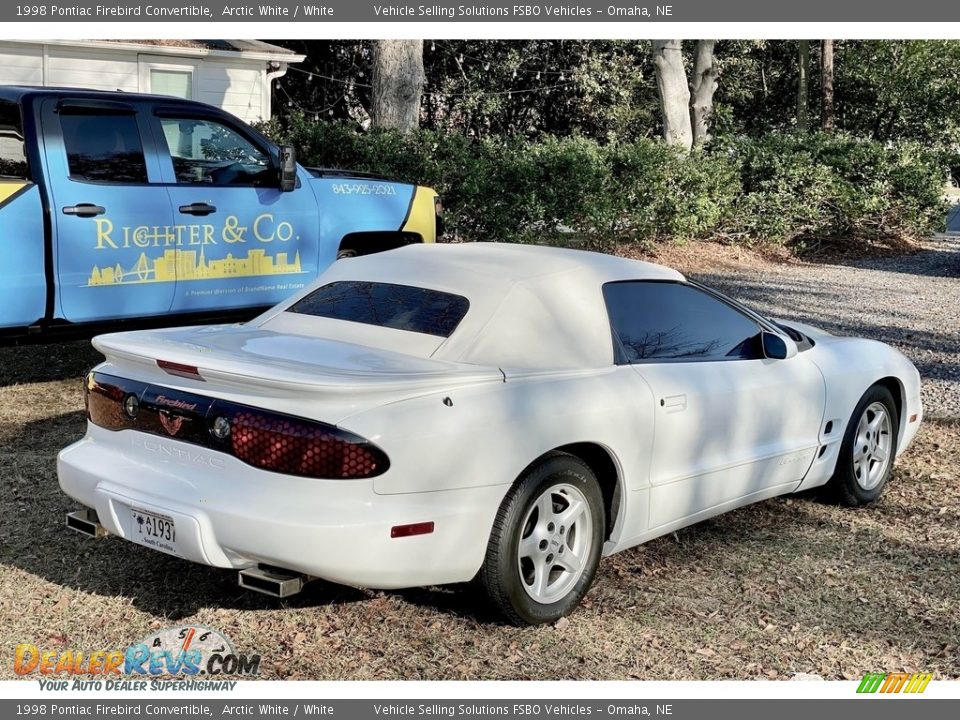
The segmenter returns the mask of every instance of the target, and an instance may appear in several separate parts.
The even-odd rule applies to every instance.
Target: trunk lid
[[[357,411],[380,404],[460,386],[505,381],[499,368],[444,361],[330,339],[275,331],[243,325],[191,327],[109,334],[95,337],[92,344],[107,357],[98,371],[201,394],[250,404],[334,423]],[[157,360],[198,368],[199,379],[171,374],[158,367]]]

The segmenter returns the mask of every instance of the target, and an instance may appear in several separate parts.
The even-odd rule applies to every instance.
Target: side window
[[[631,281],[604,284],[603,292],[618,351],[618,363],[631,363],[662,360],[681,361],[707,361],[762,358],[758,325],[742,313],[693,286],[669,282]]]
[[[267,154],[229,126],[211,120],[162,118],[160,122],[173,165],[178,184],[249,185],[257,184],[270,175],[271,161]]]
[[[0,178],[29,179],[28,168],[25,149],[21,112],[18,104],[0,101]]]
[[[71,179],[126,184],[140,184],[148,182],[145,158],[136,118],[133,114],[118,114],[62,113],[60,119]]]

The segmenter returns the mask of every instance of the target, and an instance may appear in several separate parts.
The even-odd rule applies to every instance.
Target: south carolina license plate
[[[174,520],[169,517],[150,512],[137,508],[131,508],[132,518],[132,540],[140,544],[172,554],[180,555],[176,543],[176,529]]]

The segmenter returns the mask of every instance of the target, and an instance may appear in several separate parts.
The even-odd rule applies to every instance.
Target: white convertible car
[[[514,245],[420,245],[339,262],[299,294],[247,324],[109,334],[93,340],[106,359],[86,378],[88,433],[58,456],[61,489],[85,507],[67,516],[68,526],[92,536],[112,534],[195,562],[240,570],[240,585],[284,597],[313,577],[374,589],[480,581],[495,605],[514,623],[550,622],[574,609],[594,579],[599,558],[754,501],[824,485],[839,502],[857,507],[880,496],[897,456],[911,443],[921,421],[920,377],[904,355],[878,342],[834,336],[806,326],[777,324],[665,267],[587,252]]]

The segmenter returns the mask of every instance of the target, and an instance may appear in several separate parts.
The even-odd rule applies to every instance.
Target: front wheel
[[[594,473],[581,461],[573,456],[557,453],[546,458],[527,471],[507,494],[496,517],[480,579],[492,603],[514,624],[540,624],[554,621],[572,612],[592,584],[600,558],[604,534],[605,516],[602,495]]]
[[[878,499],[891,475],[896,454],[899,426],[895,403],[889,389],[876,384],[866,392],[853,412],[842,442],[835,472],[825,489],[841,504],[851,507],[867,505]]]

